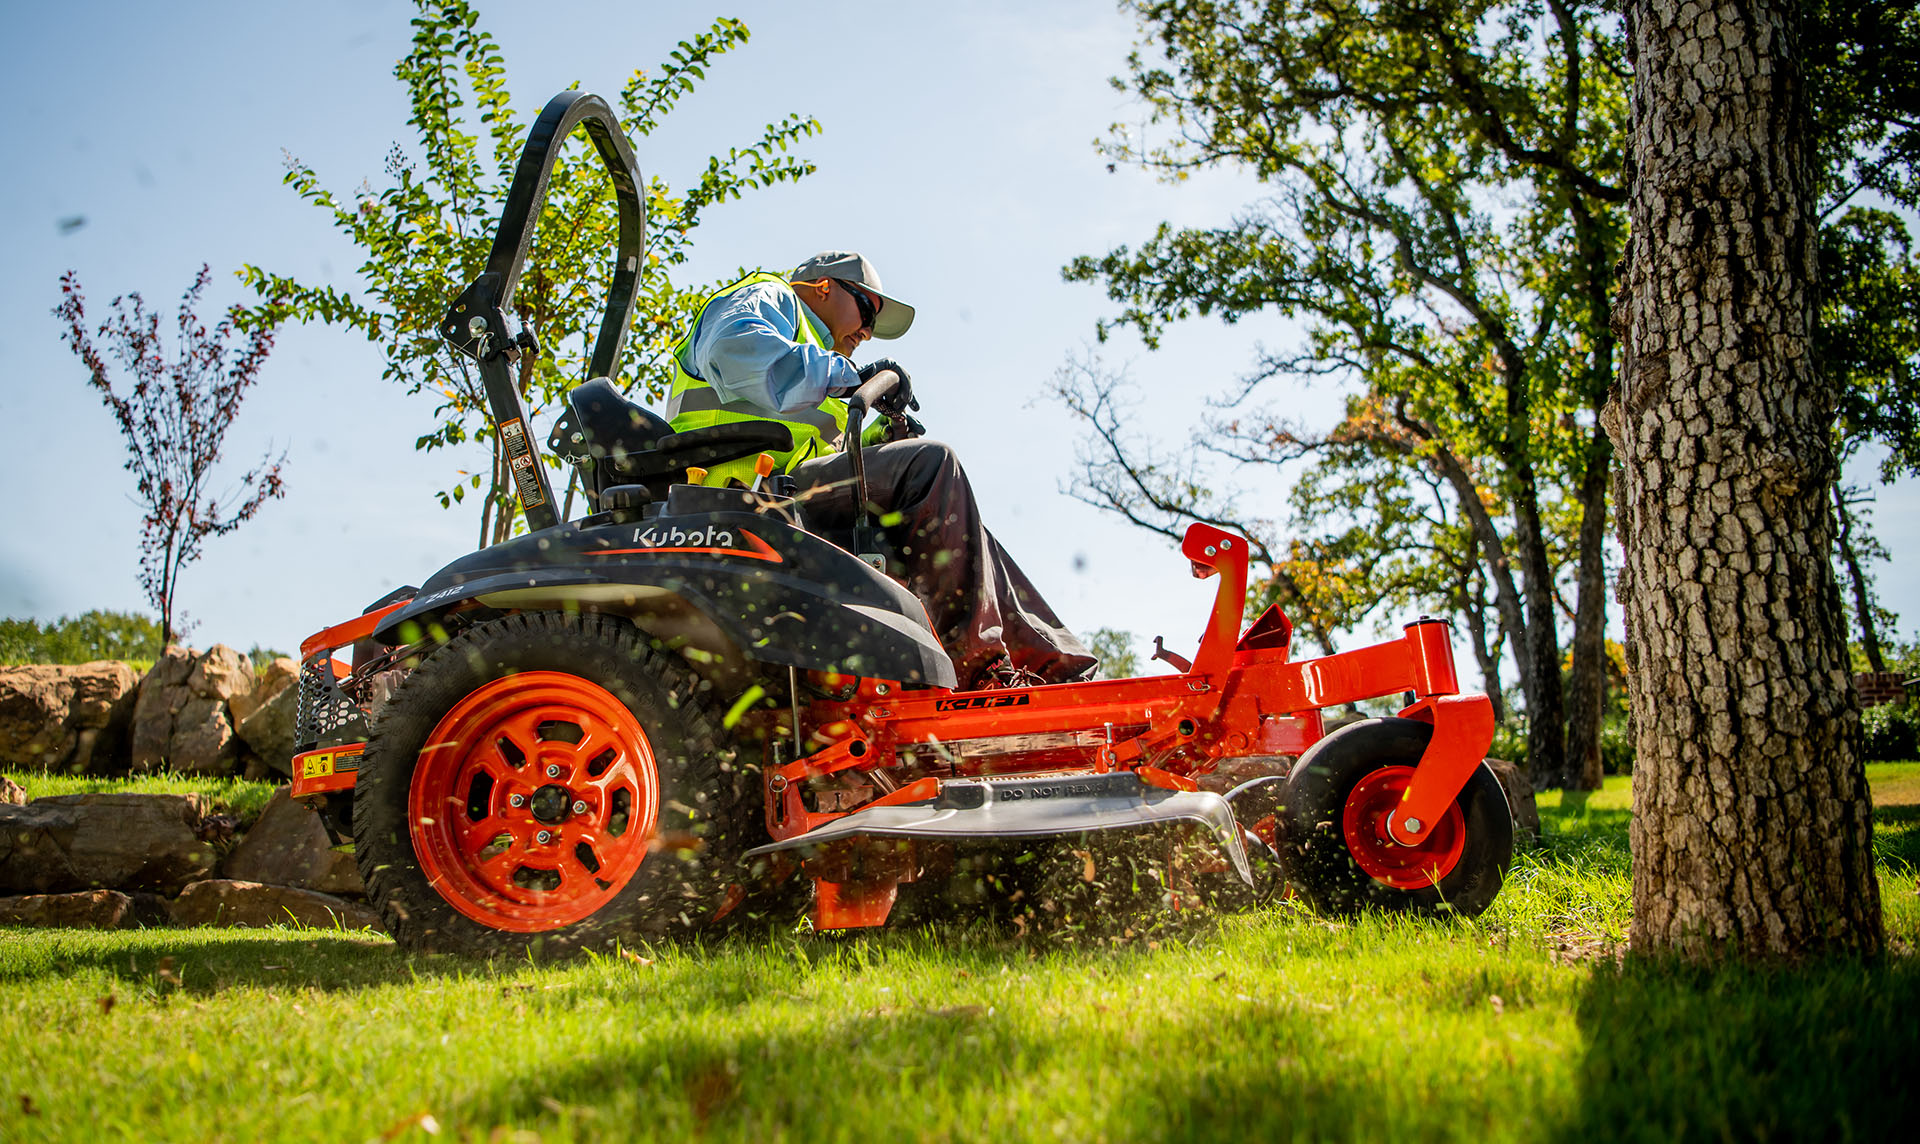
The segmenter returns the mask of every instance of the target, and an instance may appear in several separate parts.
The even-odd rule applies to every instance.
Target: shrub
[[[1862,715],[1862,751],[1866,761],[1899,761],[1920,758],[1920,714],[1909,704],[1893,703],[1867,708]]]
[[[162,651],[160,624],[145,615],[94,609],[73,618],[63,617],[44,626],[34,619],[0,619],[0,664],[77,664],[100,660],[120,660],[151,663]]]
[[[1488,757],[1505,760],[1525,768],[1528,755],[1528,729],[1524,720],[1516,718],[1508,723],[1497,725],[1492,743],[1488,750]]]
[[[1604,774],[1632,774],[1635,746],[1631,725],[1625,717],[1608,715],[1603,721],[1600,732],[1600,745]]]

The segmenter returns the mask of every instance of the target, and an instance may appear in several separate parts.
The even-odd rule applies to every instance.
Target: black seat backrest
[[[581,466],[585,487],[596,503],[602,490],[620,484],[646,485],[655,499],[665,499],[667,486],[683,481],[687,467],[708,467],[762,452],[786,452],[794,446],[789,428],[771,420],[734,422],[676,433],[666,420],[623,397],[606,378],[590,380],[567,394],[568,409],[557,422],[549,440],[558,455]]]
[[[624,459],[627,455],[651,450],[658,440],[674,433],[669,423],[649,410],[628,400],[606,378],[595,378],[573,389],[567,395],[568,413],[554,429],[552,442],[557,450],[572,459],[583,453],[597,461]],[[562,442],[561,437],[569,429],[576,435],[571,442]]]

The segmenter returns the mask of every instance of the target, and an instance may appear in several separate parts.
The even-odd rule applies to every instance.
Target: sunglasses
[[[861,327],[871,330],[877,317],[881,304],[866,291],[853,285],[842,279],[833,280],[849,292],[855,300],[861,322]]]

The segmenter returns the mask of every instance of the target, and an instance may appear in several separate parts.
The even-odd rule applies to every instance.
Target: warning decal
[[[543,505],[546,499],[532,469],[536,462],[529,444],[523,422],[518,418],[499,424],[499,431],[517,494],[523,507],[530,509]]]

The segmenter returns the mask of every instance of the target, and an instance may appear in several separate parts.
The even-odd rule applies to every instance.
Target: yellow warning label
[[[322,752],[309,755],[302,760],[302,778],[310,780],[329,776],[334,773],[334,752]]]

